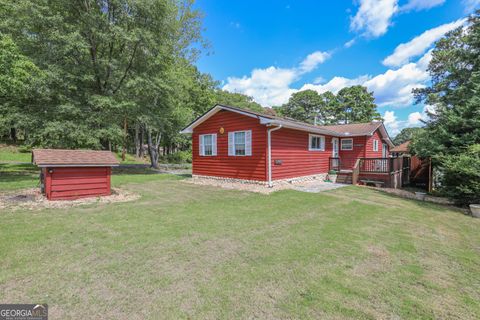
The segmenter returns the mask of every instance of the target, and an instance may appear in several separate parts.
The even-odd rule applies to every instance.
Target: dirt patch
[[[29,189],[25,189],[3,194],[0,194],[0,210],[15,210],[19,209],[38,210],[52,208],[65,208],[82,205],[96,203],[105,203],[124,202],[136,200],[140,197],[139,195],[119,188],[112,188],[112,194],[109,196],[105,196],[79,199],[75,200],[54,200],[56,201],[47,200],[45,196],[41,194],[39,188],[33,188]]]
[[[367,259],[360,263],[355,266],[353,270],[353,274],[359,276],[367,276],[374,273],[385,272],[389,270],[391,266],[391,260],[390,256],[388,252],[384,247],[375,245],[369,245],[366,249],[368,255]]]

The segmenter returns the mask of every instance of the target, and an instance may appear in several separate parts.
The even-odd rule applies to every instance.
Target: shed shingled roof
[[[408,147],[410,145],[410,141],[407,141],[391,149],[391,152],[405,152],[405,153],[409,152]]]
[[[49,166],[53,167],[58,166],[60,167],[65,166],[117,166],[119,162],[113,153],[109,151],[81,150],[50,149],[34,149],[32,152],[32,162],[37,165],[42,167]]]

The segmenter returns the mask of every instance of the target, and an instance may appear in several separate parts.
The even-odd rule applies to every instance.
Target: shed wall
[[[48,199],[55,200],[69,200],[88,197],[105,196],[111,194],[111,167],[55,167],[53,168],[47,168],[45,172],[45,193]]]

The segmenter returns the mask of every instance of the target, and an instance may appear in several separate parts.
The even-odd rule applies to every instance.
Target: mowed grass
[[[114,183],[142,195],[136,202],[92,205],[65,209],[2,212],[0,228],[0,301],[12,303],[48,303],[51,319],[73,319],[80,315],[85,319],[431,319],[478,319],[480,315],[480,221],[443,207],[398,198],[365,188],[349,187],[318,194],[284,191],[263,195],[190,184],[168,175],[135,175],[130,183],[126,174]]]

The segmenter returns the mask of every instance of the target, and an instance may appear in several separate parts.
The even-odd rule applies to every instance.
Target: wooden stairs
[[[337,173],[337,178],[336,183],[348,184],[352,184],[352,172],[345,172],[339,171],[341,172]]]

